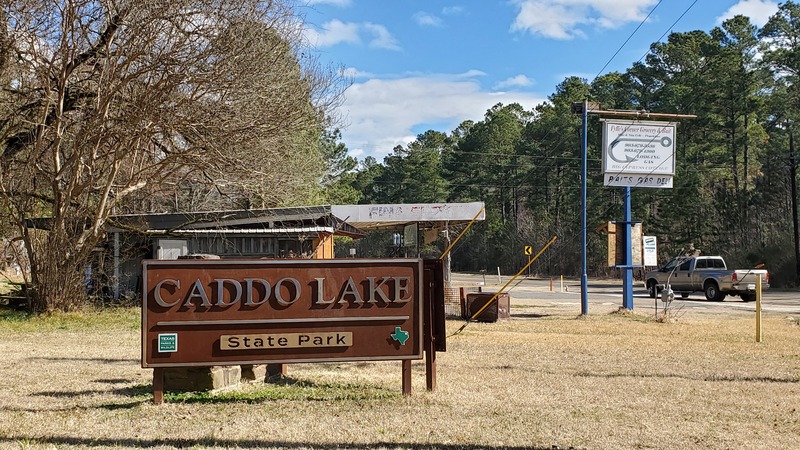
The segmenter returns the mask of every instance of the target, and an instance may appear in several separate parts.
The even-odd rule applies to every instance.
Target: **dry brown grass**
[[[0,320],[0,448],[30,449],[71,448],[499,448],[740,448],[799,448],[800,444],[800,323],[797,318],[765,314],[763,343],[754,343],[754,319],[747,314],[682,316],[680,320],[661,323],[642,315],[597,313],[577,321],[574,311],[550,311],[533,318],[515,319],[492,324],[474,323],[448,341],[448,352],[439,354],[437,391],[425,392],[424,364],[414,362],[414,394],[409,398],[400,397],[400,363],[289,365],[290,383],[269,390],[262,386],[246,386],[238,396],[172,399],[159,407],[151,403],[151,371],[139,368],[139,332],[114,316],[113,325],[74,326],[68,321],[43,324],[44,332],[29,324]],[[454,332],[462,322],[450,322],[449,329]],[[137,313],[129,312],[133,324]]]

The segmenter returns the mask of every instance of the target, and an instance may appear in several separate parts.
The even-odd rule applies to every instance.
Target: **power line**
[[[639,24],[636,28],[616,51],[606,63],[600,70],[597,75],[595,75],[594,79],[601,75],[608,66],[619,53],[642,26],[649,18],[662,2],[664,0],[659,0],[657,4],[653,7],[647,15]]]

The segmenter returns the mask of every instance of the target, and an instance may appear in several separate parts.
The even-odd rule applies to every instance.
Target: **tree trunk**
[[[800,230],[798,226],[797,184],[797,164],[793,136],[793,131],[790,130],[789,139],[790,180],[791,194],[791,204],[793,224],[795,261],[795,282],[800,285]]]

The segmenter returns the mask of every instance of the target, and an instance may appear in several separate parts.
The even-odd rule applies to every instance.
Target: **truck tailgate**
[[[768,272],[762,269],[760,270],[735,270],[732,277],[732,282],[733,286],[741,290],[755,291],[756,287],[757,278],[761,276],[762,284],[762,289],[769,289],[768,276]]]

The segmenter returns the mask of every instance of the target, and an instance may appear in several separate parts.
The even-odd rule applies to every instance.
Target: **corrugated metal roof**
[[[408,224],[417,223],[424,229],[440,228],[445,224],[455,225],[467,223],[473,220],[485,220],[484,202],[466,203],[438,203],[311,206],[261,209],[144,214],[117,215],[110,217],[107,223],[107,230],[111,232],[146,232],[158,234],[185,233],[194,230],[200,233],[240,233],[244,232],[270,234],[275,230],[305,232],[325,232],[354,237],[363,237],[368,230],[399,229]],[[33,227],[47,229],[50,220],[46,218],[27,220]]]
[[[187,212],[183,213],[141,214],[112,216],[108,223],[110,231],[141,230],[156,234],[185,233],[192,231],[200,233],[242,233],[241,229],[251,233],[268,234],[294,232],[326,232],[354,237],[362,237],[365,233],[333,215],[330,206],[309,206],[301,207],[240,210]]]
[[[336,230],[332,227],[323,227],[315,226],[313,227],[270,228],[270,229],[263,228],[255,229],[186,229],[170,230],[169,233],[176,234],[201,235],[216,234],[265,234],[308,233],[334,233]],[[160,234],[167,234],[168,230],[148,230],[149,233]]]

